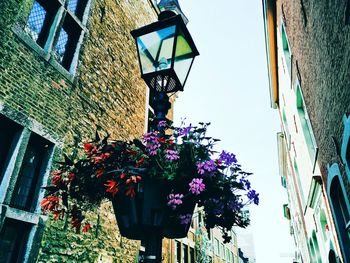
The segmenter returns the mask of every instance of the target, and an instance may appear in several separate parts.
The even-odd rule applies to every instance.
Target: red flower
[[[136,194],[133,186],[132,185],[128,185],[130,186],[127,186],[125,195],[131,198],[135,197]]]
[[[125,173],[121,173],[120,178],[123,179],[125,178],[126,174]]]
[[[128,150],[125,151],[131,156],[129,157],[131,157],[135,156],[137,153],[137,151],[128,149]]]
[[[65,212],[62,208],[62,210],[52,211],[53,215],[54,213],[54,218],[52,219],[56,220],[59,219],[57,218],[63,219],[63,217]]]
[[[160,143],[165,143],[165,138],[161,137],[157,137],[157,141]]]
[[[102,177],[102,176],[104,172],[103,168],[101,168],[97,170],[96,173],[96,178],[98,178]]]
[[[59,208],[59,203],[60,199],[58,197],[50,195],[51,196],[48,196],[41,201],[40,206],[43,207],[44,212],[46,212],[46,210],[53,211],[57,211],[58,206]]]
[[[52,181],[53,185],[58,186],[59,183],[61,182],[62,178],[60,175],[55,175],[53,176],[52,177]]]
[[[136,167],[140,167],[145,160],[145,159],[143,156],[141,159],[137,161],[136,166]]]
[[[75,178],[76,177],[75,173],[69,173],[68,176],[69,181],[73,181]]]
[[[62,171],[55,171],[51,172],[52,177],[53,176],[60,175],[64,172]]]
[[[81,220],[80,220],[76,217],[72,217],[71,222],[72,227],[75,228],[76,232],[79,232],[80,230],[81,224]]]
[[[111,180],[107,180],[107,183],[103,185],[107,186],[106,192],[112,193],[113,197],[115,196],[115,195],[119,190],[118,186],[120,185],[115,181]]]
[[[92,228],[90,224],[88,223],[86,223],[83,229],[84,234],[85,233],[91,230]]]
[[[102,162],[111,156],[111,153],[107,152],[108,153],[102,153],[101,155],[93,156],[92,158],[94,162],[94,163],[98,164],[96,163],[100,163]]]
[[[84,149],[88,154],[92,152],[90,151],[92,151],[94,147],[93,144],[89,143],[85,143],[83,147],[84,147]]]
[[[142,180],[143,179],[139,176],[131,176],[130,178],[126,180],[126,184],[129,184],[132,180],[133,183],[137,183],[137,182]]]

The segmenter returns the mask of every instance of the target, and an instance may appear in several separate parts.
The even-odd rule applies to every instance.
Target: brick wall
[[[343,129],[342,117],[345,113],[350,111],[350,70],[349,66],[350,52],[350,25],[345,24],[346,0],[328,1],[317,1],[311,0],[289,1],[283,0],[278,4],[282,5],[277,8],[280,12],[276,19],[281,19],[284,12],[286,29],[291,50],[293,56],[292,83],[295,84],[296,77],[299,73],[299,79],[319,151],[318,161],[320,165],[324,182],[325,184],[327,174],[326,165],[339,162],[331,136],[335,137],[341,144]],[[348,192],[350,196],[350,185],[345,175],[344,182],[347,186]]]
[[[131,30],[157,20],[147,0],[132,1],[128,0],[93,0],[85,34],[78,61],[78,70],[74,78],[68,78],[29,45],[16,33],[26,20],[34,0],[0,0],[0,113],[30,129],[32,121],[39,124],[46,136],[62,143],[64,150],[71,152],[69,146],[76,145],[78,141],[91,139],[96,130],[110,133],[112,138],[121,139],[129,139],[140,135],[144,132],[146,96],[146,87],[140,76],[134,41],[129,33]],[[64,230],[63,222],[49,221],[45,230],[39,262],[97,262],[98,258],[104,262],[134,262],[138,244],[121,238],[117,231],[116,224],[110,205],[106,203],[100,209],[100,229],[95,239],[96,226],[91,234],[84,235],[75,235]],[[97,216],[93,213],[91,222],[96,222]]]

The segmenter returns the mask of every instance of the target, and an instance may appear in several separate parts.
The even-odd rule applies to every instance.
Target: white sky
[[[255,173],[250,178],[253,186],[260,194],[260,206],[252,208],[252,226],[257,263],[277,263],[292,262],[293,243],[289,233],[288,221],[283,216],[282,205],[287,202],[286,193],[281,185],[278,170],[276,134],[280,129],[277,110],[270,109],[268,79],[266,63],[262,7],[261,0],[240,1],[236,0],[218,0],[214,1],[206,0],[179,0],[181,7],[189,21],[188,27],[200,53],[195,61],[184,91],[177,100],[175,106],[175,122],[185,117],[188,123],[212,122],[208,135],[221,139],[218,150],[224,149],[236,154],[239,162],[243,165],[243,169]]]

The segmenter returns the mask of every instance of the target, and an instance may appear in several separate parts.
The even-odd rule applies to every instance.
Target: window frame
[[[292,54],[290,46],[290,42],[289,42],[286,30],[286,27],[283,21],[281,23],[281,29],[280,33],[281,35],[281,39],[282,49],[284,57],[284,61],[287,71],[291,77],[292,67]]]
[[[45,132],[40,124],[33,120],[28,121],[24,120],[19,123],[14,121],[10,118],[0,112],[1,115],[19,125],[22,127],[12,144],[13,145],[6,165],[3,179],[0,185],[0,210],[2,214],[2,220],[0,220],[0,231],[6,219],[16,220],[22,223],[27,224],[31,227],[28,233],[28,238],[26,242],[24,261],[37,256],[37,252],[38,247],[34,246],[33,247],[34,239],[42,234],[41,230],[43,229],[47,216],[41,214],[40,202],[44,196],[45,190],[41,187],[45,186],[48,180],[56,146],[62,146],[62,143],[56,140]],[[11,199],[14,194],[14,188],[18,179],[20,170],[29,140],[31,134],[34,134],[41,139],[50,143],[51,145],[50,151],[46,155],[47,161],[42,169],[35,186],[33,198],[31,203],[34,208],[30,211],[23,210],[10,206]],[[8,114],[14,113],[10,108]],[[32,131],[25,127],[28,126],[32,128]]]
[[[342,161],[345,165],[345,169],[349,182],[350,180],[350,135],[350,114],[344,114],[343,119],[343,123],[344,129],[342,138],[341,153],[341,157]]]
[[[303,135],[306,146],[308,151],[312,169],[312,172],[316,171],[315,170],[318,157],[318,149],[311,122],[306,106],[303,94],[299,80],[297,79],[295,83],[296,108],[298,115],[299,121]]]
[[[81,0],[86,2],[85,9],[80,18],[68,8],[68,0],[54,0],[59,6],[57,12],[53,15],[51,24],[49,26],[47,38],[43,46],[39,45],[30,35],[28,32],[28,28],[27,24],[29,16],[32,10],[32,6],[29,10],[23,25],[21,24],[16,24],[12,29],[15,34],[28,46],[41,56],[46,61],[60,72],[65,77],[70,81],[73,82],[75,76],[77,71],[79,54],[85,34],[88,30],[86,26],[88,18],[91,8],[92,0]],[[79,36],[76,36],[76,41],[75,50],[72,52],[70,65],[65,67],[56,59],[55,49],[62,27],[67,16],[71,16],[75,23],[80,29]],[[42,0],[34,0],[39,2]]]

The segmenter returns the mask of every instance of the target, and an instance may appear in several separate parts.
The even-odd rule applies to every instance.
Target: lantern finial
[[[176,14],[182,15],[181,16],[186,25],[188,23],[188,19],[187,18],[182,11],[179,4],[178,0],[162,0],[158,3],[158,7],[161,12],[168,11],[170,11]]]

